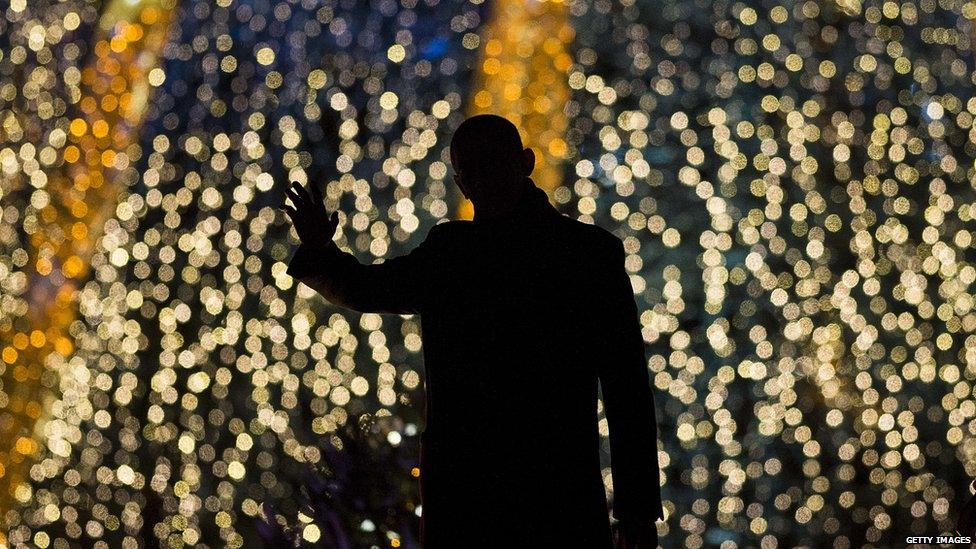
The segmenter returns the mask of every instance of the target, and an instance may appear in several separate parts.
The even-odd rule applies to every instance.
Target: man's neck
[[[478,221],[482,221],[501,217],[514,211],[527,196],[529,190],[526,183],[517,187],[516,194],[509,199],[499,203],[475,204],[474,220]]]

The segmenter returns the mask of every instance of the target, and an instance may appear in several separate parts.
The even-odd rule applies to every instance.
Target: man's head
[[[454,179],[465,196],[471,200],[479,210],[504,210],[518,200],[534,167],[535,157],[531,149],[523,147],[518,131],[511,122],[500,116],[487,114],[471,117],[463,122],[454,133],[450,144],[451,160],[455,172]]]

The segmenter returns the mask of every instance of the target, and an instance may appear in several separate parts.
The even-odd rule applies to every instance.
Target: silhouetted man
[[[336,304],[361,312],[421,315],[426,378],[426,427],[421,437],[422,540],[427,549],[463,547],[560,547],[605,548],[613,545],[600,466],[597,403],[599,381],[609,424],[615,517],[620,521],[617,547],[655,547],[658,540],[654,520],[663,517],[659,487],[655,411],[633,290],[624,266],[625,252],[621,241],[608,231],[561,216],[529,178],[536,160],[531,149],[524,149],[515,126],[499,116],[481,115],[464,121],[453,136],[450,153],[457,184],[475,208],[474,221],[453,221],[436,225],[413,252],[375,265],[363,265],[332,243],[339,217],[325,213],[320,191],[313,185],[310,192],[296,182],[287,193],[294,205],[285,207],[302,241],[287,272]]]

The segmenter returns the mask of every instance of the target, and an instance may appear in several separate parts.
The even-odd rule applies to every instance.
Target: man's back
[[[549,546],[606,547],[611,541],[600,463],[597,412],[598,382],[602,387],[610,430],[613,478],[615,485],[614,515],[623,520],[650,524],[661,515],[654,410],[632,289],[625,270],[622,243],[606,231],[561,216],[548,203],[545,193],[532,186],[509,213],[481,221],[444,223],[433,228],[424,243],[408,255],[366,267],[332,245],[321,249],[299,248],[288,271],[336,303],[365,312],[420,313],[423,330],[427,401],[426,427],[422,437],[421,481],[425,548],[494,546],[533,541]]]
[[[600,466],[597,420],[598,373],[590,319],[595,293],[605,282],[615,239],[601,230],[560,216],[546,204],[525,204],[510,215],[484,222],[452,222],[440,227],[431,239],[436,254],[422,313],[428,406],[422,474],[424,494],[425,537],[432,546],[437,539],[503,541],[537,536],[551,544],[560,536],[580,546],[595,547],[611,542]]]

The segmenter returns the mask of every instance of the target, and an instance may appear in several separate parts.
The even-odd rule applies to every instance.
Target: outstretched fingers
[[[308,186],[311,190],[311,195],[314,205],[323,205],[323,197],[322,190],[319,184],[313,182],[309,182]]]
[[[303,198],[292,188],[288,188],[285,192],[286,197],[291,200],[291,207],[297,211],[298,210],[304,208],[304,203]]]
[[[301,225],[306,222],[306,219],[298,209],[293,206],[285,204],[281,208],[290,220],[292,225],[298,230]]]
[[[303,185],[298,182],[294,182],[293,186],[298,194],[305,200],[307,204],[312,206],[316,205],[316,204],[312,195],[309,191],[310,184],[307,186]]]
[[[298,182],[293,182],[291,186],[285,191],[287,196],[291,199],[296,208],[300,210],[305,208],[311,204],[311,199]]]

